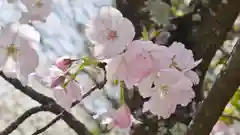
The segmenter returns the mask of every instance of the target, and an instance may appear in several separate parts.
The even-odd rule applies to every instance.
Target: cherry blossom
[[[66,88],[64,85],[66,81],[68,81],[69,78],[66,78],[66,74],[60,69],[54,66],[51,68],[49,68],[49,71],[48,76],[45,76],[45,79],[49,81],[48,83],[49,83],[50,88],[52,88],[57,103],[61,105],[61,106],[67,110],[69,110],[71,106],[72,103],[77,100],[80,100],[81,98],[82,87],[74,80],[70,81],[69,82],[66,86]],[[47,78],[49,79],[46,79]]]
[[[105,6],[100,9],[100,13],[94,18],[90,20],[89,26],[86,30],[86,35],[91,42],[95,44],[94,49],[93,51],[95,56],[101,59],[102,58],[108,58],[113,57],[123,52],[126,47],[133,39],[135,35],[135,30],[133,25],[128,19],[123,17],[120,11],[112,7]]]
[[[123,80],[127,86],[129,88],[133,87],[133,85],[137,84],[143,79],[159,68],[164,65],[168,65],[172,62],[169,60],[168,62],[164,60],[161,61],[159,58],[161,54],[166,48],[167,47],[162,46],[158,46],[158,45],[151,42],[152,41],[135,40],[130,44],[128,45],[125,53],[114,58],[108,62],[108,67],[107,69],[109,78],[117,79],[119,80]]]
[[[199,78],[197,73],[191,70],[192,69],[198,65],[201,61],[202,60],[195,61],[193,55],[192,51],[185,48],[184,44],[183,44],[179,42],[174,42],[168,49],[166,52],[172,60],[172,62],[170,66],[171,67],[178,69],[180,71],[184,72],[186,76],[190,78],[194,84],[198,84],[199,82]]]
[[[17,31],[16,28],[19,25],[9,25],[7,28],[3,29],[3,33],[1,33],[0,38],[0,50],[1,54],[0,59],[0,66],[6,74],[12,77],[18,77],[23,83],[27,83],[27,79],[29,74],[35,71],[35,69],[38,65],[39,61],[39,58],[37,52],[32,47],[29,41],[30,39],[22,37]]]
[[[82,89],[78,83],[74,81],[70,81],[66,87],[67,88],[60,87],[56,87],[53,89],[55,98],[57,103],[67,110],[68,111],[70,110],[71,106],[74,101],[82,99],[81,98],[81,93]]]
[[[51,89],[53,92],[56,102],[64,108],[69,111],[71,107],[71,105],[74,101],[79,100],[81,99],[82,91],[83,89],[80,84],[78,84],[75,80],[69,81],[70,78],[69,77],[65,72],[55,66],[50,67],[50,68],[31,74],[31,79],[32,79],[36,80],[42,84],[47,88]],[[69,82],[65,87],[64,85],[68,80]]]
[[[25,7],[27,11],[28,12],[24,12],[21,19],[20,18],[20,22],[24,23],[28,23],[29,21],[36,20],[44,20],[46,16],[47,17],[50,14],[51,10],[51,8],[52,0],[20,0],[22,1],[18,0],[14,0],[16,1],[20,1],[17,3],[22,4],[23,4],[27,7]]]
[[[144,106],[143,110],[145,111],[149,110],[154,114],[155,114],[164,118],[168,118],[171,114],[175,112],[176,107],[178,104],[184,106],[186,106],[192,99],[195,95],[193,90],[192,89],[192,83],[189,78],[185,77],[183,73],[175,69],[171,68],[167,69],[161,69],[157,74],[153,74],[144,79],[139,85],[139,89],[140,93],[143,97],[151,97],[149,101],[144,104]]]

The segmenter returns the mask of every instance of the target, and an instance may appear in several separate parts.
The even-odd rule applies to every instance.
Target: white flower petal
[[[81,94],[82,90],[81,86],[76,82],[74,81],[70,81],[66,88],[67,90],[67,94],[74,100],[80,100],[82,96]]]
[[[1,46],[0,49],[0,70],[3,68],[7,60],[7,50],[5,48]]]
[[[39,63],[39,57],[36,51],[37,50],[32,49],[28,42],[22,42],[24,43],[20,45],[20,55],[18,59],[19,65],[20,70],[19,70],[22,77],[27,79],[29,74],[33,72],[34,72],[37,67]],[[25,81],[27,81],[26,79]]]
[[[54,97],[55,97],[57,103],[61,106],[68,111],[70,111],[71,107],[72,102],[73,103],[71,98],[67,96],[64,90],[65,89],[62,89],[58,88],[60,89],[55,88],[54,90],[53,88],[54,93]]]
[[[194,84],[198,84],[200,80],[199,81],[199,77],[197,73],[191,70],[184,72],[184,75],[190,79],[191,79],[191,80]]]

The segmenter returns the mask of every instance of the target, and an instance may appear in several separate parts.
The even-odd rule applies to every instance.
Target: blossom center
[[[15,44],[12,44],[8,46],[7,49],[7,54],[8,56],[12,56],[16,54],[18,51],[18,49],[13,45]]]
[[[110,30],[107,37],[108,40],[115,40],[117,37],[117,31],[111,30]]]
[[[176,58],[176,54],[172,59],[172,63],[168,66],[171,68],[173,67],[180,71],[182,71],[182,69],[178,67],[178,64],[175,59]]]
[[[161,96],[161,97],[165,97],[163,96],[167,95],[169,88],[169,86],[165,84],[163,84],[160,86]]]
[[[42,0],[36,0],[35,6],[38,8],[41,8],[43,4]]]

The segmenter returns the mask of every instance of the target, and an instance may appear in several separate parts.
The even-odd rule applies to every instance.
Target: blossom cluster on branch
[[[135,33],[133,24],[128,19],[123,17],[120,11],[112,7],[102,7],[100,11],[99,15],[92,19],[86,31],[86,35],[90,41],[95,44],[93,52],[97,59],[103,61],[107,61],[107,72],[108,80],[115,80],[124,81],[128,89],[132,89],[134,85],[139,87],[139,91],[143,97],[151,97],[149,101],[144,104],[144,111],[150,110],[152,113],[167,119],[172,113],[174,113],[177,105],[186,106],[195,96],[192,86],[199,82],[198,74],[191,70],[201,62],[201,60],[196,61],[194,60],[192,51],[185,48],[183,44],[175,41],[170,47],[164,47],[166,46],[156,44],[148,40],[133,40]]]
[[[160,118],[167,119],[174,113],[179,105],[185,107],[190,103],[195,96],[193,86],[199,84],[199,76],[193,69],[200,64],[202,60],[195,60],[192,51],[185,48],[184,44],[180,42],[173,42],[168,48],[164,43],[165,39],[160,38],[158,41],[154,42],[147,38],[135,39],[135,28],[131,21],[123,16],[119,10],[111,6],[102,6],[96,16],[91,16],[89,21],[86,25],[84,33],[93,46],[88,46],[91,55],[75,58],[68,56],[59,57],[52,66],[39,71],[40,59],[37,49],[42,42],[57,42],[51,39],[42,39],[40,32],[43,27],[46,29],[50,26],[57,30],[61,23],[51,11],[54,7],[52,3],[59,6],[68,5],[70,7],[79,4],[65,0],[14,0],[10,1],[6,0],[0,0],[0,68],[8,77],[17,78],[25,85],[32,86],[35,82],[40,83],[43,88],[53,92],[56,103],[69,112],[76,102],[81,104],[92,86],[92,84],[78,78],[81,73],[92,68],[97,75],[88,74],[97,87],[94,89],[101,91],[103,87],[109,83],[113,84],[120,89],[118,107],[100,114],[100,117],[104,117],[103,123],[107,125],[108,130],[112,130],[123,133],[130,134],[131,128],[133,124],[142,122],[135,119],[124,98],[124,91],[132,91],[135,86],[143,98],[150,98],[143,105],[143,112],[149,111]],[[46,34],[53,35],[63,38],[63,43],[69,45],[72,39],[79,41],[80,34],[77,31],[77,24],[69,22],[72,20],[79,21],[73,14],[78,13],[78,7],[73,10],[66,10],[68,20],[63,23],[66,27],[58,32],[47,31]],[[70,31],[71,35],[67,35],[63,30]],[[52,19],[57,23],[53,24]],[[167,20],[166,24],[170,23]],[[164,6],[168,4],[164,3]]]

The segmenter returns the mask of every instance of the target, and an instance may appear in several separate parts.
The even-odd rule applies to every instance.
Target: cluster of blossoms
[[[150,111],[160,117],[167,118],[175,111],[177,105],[186,106],[195,96],[192,86],[199,83],[199,79],[197,74],[192,69],[199,64],[202,60],[194,61],[192,50],[187,50],[182,43],[175,42],[169,47],[159,45],[147,40],[133,40],[135,33],[134,25],[126,18],[124,18],[120,11],[112,7],[101,7],[99,14],[91,19],[85,32],[87,37],[94,45],[92,52],[96,58],[93,61],[107,62],[106,72],[108,81],[115,81],[113,80],[124,81],[128,89],[134,88],[132,86],[137,86],[142,97],[150,97],[150,100],[144,104],[143,111]],[[1,0],[0,3],[0,54],[0,69],[12,77],[16,77],[21,80],[26,85],[30,77],[40,81],[47,89],[52,89],[57,103],[69,111],[73,102],[82,100],[85,87],[73,78],[73,73],[70,72],[73,65],[78,65],[79,59],[72,59],[69,57],[62,57],[57,60],[55,65],[43,72],[35,71],[39,63],[39,57],[35,49],[40,40],[40,36],[35,33],[27,33],[22,31],[33,32],[33,28],[24,23],[35,20],[41,20],[48,16],[51,11],[51,0],[42,1],[26,0],[14,0],[10,2],[6,0]],[[111,119],[110,125],[114,126],[116,129],[120,129],[129,132],[131,126],[133,122],[133,118],[129,109],[126,104],[122,104],[118,109],[111,112],[106,113]],[[4,14],[7,11],[11,11],[11,15],[8,13]],[[31,34],[35,35],[34,38]]]
[[[135,34],[135,30],[133,24],[128,19],[123,17],[120,11],[112,7],[102,7],[100,11],[99,15],[94,18],[90,21],[89,26],[86,30],[86,34],[89,39],[95,45],[93,49],[94,54],[98,60],[107,62],[107,72],[108,80],[116,80],[123,81],[130,90],[133,86],[137,86],[141,95],[144,97],[150,97],[150,100],[144,104],[143,110],[146,111],[150,110],[152,113],[167,119],[173,112],[174,114],[177,105],[186,106],[195,96],[192,86],[199,83],[198,74],[191,70],[198,65],[202,60],[194,61],[192,50],[187,50],[182,43],[175,42],[169,47],[162,46],[146,40],[133,40]]]

